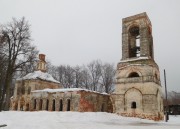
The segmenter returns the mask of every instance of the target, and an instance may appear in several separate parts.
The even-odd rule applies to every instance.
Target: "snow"
[[[41,90],[35,90],[30,92],[47,92],[51,93],[58,92],[69,92],[73,91],[71,92],[76,91],[83,91],[92,92],[105,95],[110,95],[104,92],[102,93],[96,91],[86,90],[88,89],[76,88],[71,88],[57,89],[47,89],[49,88]]]
[[[162,121],[158,122],[143,119],[126,117],[119,116],[115,114],[108,113],[102,112],[84,112],[86,113],[80,112],[49,112],[45,111],[33,112],[29,112],[9,111],[3,112],[5,111],[1,112],[0,113],[0,125],[4,124],[8,124],[7,125],[4,129],[146,129],[153,129],[151,128],[158,129],[179,129],[180,127],[180,116],[170,116],[170,120],[167,122]]]
[[[147,57],[140,57],[136,58],[130,58],[126,60],[121,60],[120,63],[122,63],[132,61],[141,60],[150,59]]]
[[[22,78],[16,80],[27,80],[36,79],[40,79],[52,82],[59,83],[60,83],[60,82],[54,79],[50,74],[39,71],[35,71],[33,72],[28,74]]]

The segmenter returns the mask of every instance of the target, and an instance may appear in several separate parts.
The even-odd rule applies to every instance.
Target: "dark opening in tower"
[[[130,28],[129,31],[130,35],[129,40],[129,58],[135,57],[139,57],[140,55],[140,36],[139,27],[138,26],[134,26]]]

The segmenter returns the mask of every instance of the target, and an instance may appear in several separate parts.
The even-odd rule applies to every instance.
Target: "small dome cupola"
[[[39,71],[46,72],[46,66],[45,55],[43,54],[39,54],[39,60],[37,66],[37,70]]]

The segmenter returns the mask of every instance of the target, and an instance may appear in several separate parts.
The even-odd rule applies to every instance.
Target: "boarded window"
[[[67,102],[67,111],[70,111],[70,99],[68,99]]]
[[[63,102],[61,98],[59,103],[60,103],[59,111],[63,111]]]

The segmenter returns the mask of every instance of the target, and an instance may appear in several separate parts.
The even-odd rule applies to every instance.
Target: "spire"
[[[37,67],[38,72],[39,71],[46,72],[46,66],[45,55],[43,54],[39,54],[39,59]]]

